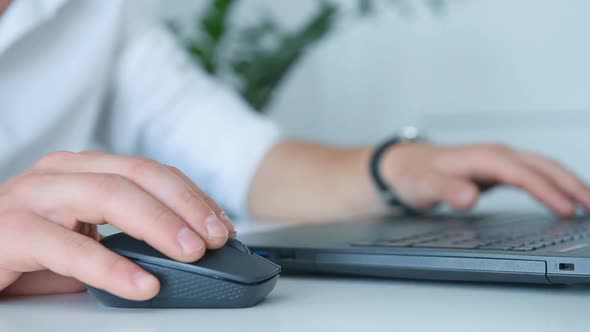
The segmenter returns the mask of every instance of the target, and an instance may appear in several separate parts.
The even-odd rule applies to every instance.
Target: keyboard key
[[[516,247],[509,250],[518,251],[532,251],[537,249],[537,247],[533,246],[524,246],[520,247]]]
[[[484,246],[479,249],[492,250],[510,250],[516,247],[512,246],[496,245],[495,245],[492,245],[488,246]]]
[[[453,244],[452,248],[465,249],[474,249],[482,246],[482,241],[475,239],[477,240],[461,241]]]

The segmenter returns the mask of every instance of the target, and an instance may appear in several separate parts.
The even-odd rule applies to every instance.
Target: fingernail
[[[224,223],[228,230],[230,234],[234,234],[237,233],[235,226],[233,222],[229,216],[224,212],[223,211],[220,215],[220,218]]]
[[[228,230],[221,220],[213,213],[210,214],[205,221],[206,227],[210,238],[217,237],[227,237],[228,235]]]
[[[154,276],[142,270],[141,270],[137,272],[136,272],[134,277],[135,281],[135,285],[140,289],[144,290],[148,290],[152,289],[157,286],[158,281]]]
[[[185,254],[193,254],[201,250],[204,245],[203,241],[198,237],[199,236],[187,227],[183,227],[179,232],[177,236],[179,243],[183,250]]]

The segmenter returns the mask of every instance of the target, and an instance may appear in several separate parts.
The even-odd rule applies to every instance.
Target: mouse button
[[[218,277],[246,284],[258,283],[268,279],[280,273],[280,267],[277,265],[257,255],[251,254],[247,254],[231,247],[226,246],[216,250],[211,250],[200,260],[191,264],[197,267],[208,270],[212,276]]]
[[[168,258],[152,247],[145,242],[136,239],[124,233],[118,233],[105,237],[101,242],[101,244],[117,253],[127,257],[141,259],[146,257],[150,257],[162,259],[168,259]]]
[[[232,238],[228,238],[227,243],[226,245],[230,246],[236,249],[246,253],[251,254],[251,252],[247,246],[240,241],[236,239]]]

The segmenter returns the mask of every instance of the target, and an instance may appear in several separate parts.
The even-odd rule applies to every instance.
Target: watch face
[[[411,141],[409,142],[416,141],[423,141],[424,139],[423,135],[422,135],[420,130],[415,126],[407,126],[402,129],[400,135],[401,139],[405,141]]]

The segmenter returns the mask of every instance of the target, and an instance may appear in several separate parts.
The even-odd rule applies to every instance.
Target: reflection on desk
[[[586,312],[590,303],[590,287],[503,285],[393,280],[358,278],[316,277],[282,277],[275,291],[260,305],[245,309],[119,309],[104,307],[88,293],[54,296],[13,298],[1,298],[0,303],[0,331],[58,331],[62,332],[97,331],[215,331],[247,332],[278,331],[512,331],[588,331],[590,320]]]

